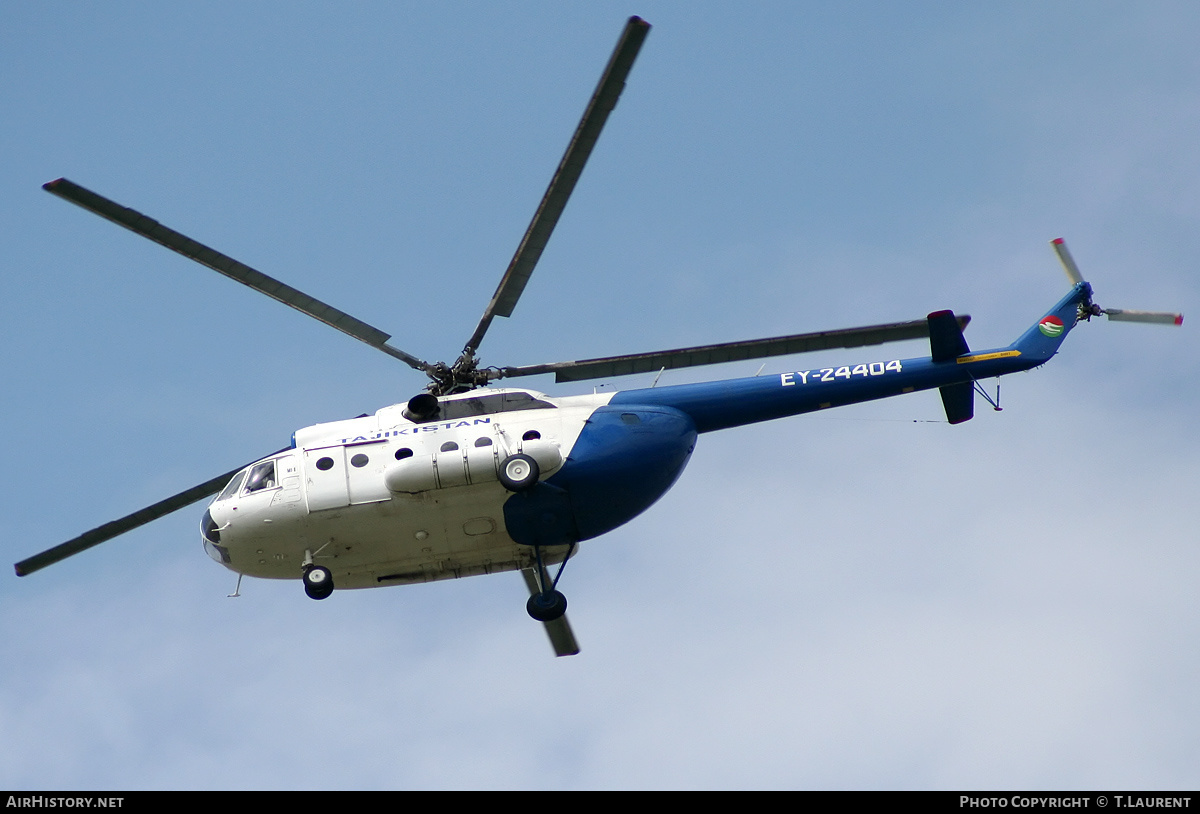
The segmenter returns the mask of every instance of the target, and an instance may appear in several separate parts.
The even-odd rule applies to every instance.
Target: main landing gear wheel
[[[534,594],[527,600],[527,611],[533,619],[542,622],[548,622],[561,618],[565,613],[567,606],[567,601],[564,595],[556,590],[542,593]]]
[[[522,492],[529,489],[537,483],[540,476],[540,468],[536,461],[531,456],[524,454],[515,454],[507,458],[501,463],[498,475],[500,483],[507,489],[514,492]]]
[[[333,579],[330,570],[322,566],[309,566],[304,570],[302,578],[306,595],[315,600],[320,600],[329,597],[334,589]]]

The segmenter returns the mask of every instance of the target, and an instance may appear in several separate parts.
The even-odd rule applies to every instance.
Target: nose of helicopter
[[[201,522],[201,531],[204,548],[210,557],[219,563],[227,564],[231,561],[227,548],[220,544],[220,533],[221,525],[214,519],[211,506],[203,514]]]

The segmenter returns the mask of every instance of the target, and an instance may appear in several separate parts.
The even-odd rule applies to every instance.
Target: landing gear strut
[[[542,558],[541,546],[534,546],[536,561],[535,574],[540,591],[533,593],[528,600],[526,608],[529,615],[535,620],[541,622],[549,622],[562,618],[568,606],[565,596],[555,588],[567,562],[574,551],[575,543],[571,543],[566,556],[561,563],[553,581],[549,581],[549,575]]]

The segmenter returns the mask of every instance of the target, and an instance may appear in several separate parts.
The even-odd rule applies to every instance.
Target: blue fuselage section
[[[1090,301],[1091,287],[1081,282],[1035,325],[1008,347],[970,353],[958,335],[964,353],[937,360],[931,357],[887,360],[730,380],[621,391],[590,417],[561,470],[528,494],[511,497],[505,507],[506,524],[514,541],[533,545],[557,545],[592,538],[628,522],[658,500],[681,474],[701,433],[930,389],[941,389],[950,417],[952,409],[961,412],[963,399],[978,380],[1033,369],[1049,360],[1078,319],[1081,304]]]

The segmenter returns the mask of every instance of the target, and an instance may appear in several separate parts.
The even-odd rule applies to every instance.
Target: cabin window
[[[536,430],[530,430],[523,433],[522,440],[526,441],[537,440],[541,438],[540,432]]]
[[[361,468],[367,465],[369,461],[369,459],[367,455],[360,453],[354,455],[350,460],[351,465],[357,468]]]
[[[449,441],[442,444],[439,451],[446,452],[453,451],[459,449],[458,444],[452,441]]]
[[[276,487],[275,461],[271,460],[257,465],[252,468],[246,482],[245,492],[249,494]]]
[[[330,457],[321,457],[316,463],[316,468],[321,471],[329,471],[334,465],[334,460]]]
[[[409,448],[401,448],[396,450],[394,457],[398,460],[403,460],[413,456],[413,450]]]
[[[484,447],[491,446],[492,442],[491,438],[485,436],[477,439],[474,443],[474,447]]]

